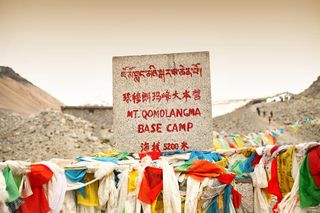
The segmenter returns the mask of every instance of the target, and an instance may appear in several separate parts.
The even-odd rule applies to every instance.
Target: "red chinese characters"
[[[182,101],[187,102],[191,100],[197,101],[201,100],[201,90],[197,88],[196,89],[190,90],[186,89],[183,91],[178,92],[177,90],[171,91],[165,90],[167,91],[162,92],[158,91],[148,92],[136,92],[130,93],[132,92],[126,92],[122,94],[122,101],[128,103],[132,103],[137,104],[147,102],[147,103],[154,102],[160,102],[162,101],[167,103],[170,101],[177,101],[181,100]]]

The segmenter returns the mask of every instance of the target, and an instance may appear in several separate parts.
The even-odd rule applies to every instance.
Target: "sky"
[[[98,99],[112,105],[112,56],[205,51],[210,51],[211,85],[213,101],[249,98],[267,96],[286,91],[297,93],[301,92],[311,84],[320,74],[320,0],[160,0],[42,0],[0,0],[0,65],[12,67],[18,73],[39,87],[43,89],[67,105],[80,105],[93,102]]]

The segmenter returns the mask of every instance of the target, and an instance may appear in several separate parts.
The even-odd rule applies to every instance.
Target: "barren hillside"
[[[60,101],[53,97],[49,94],[36,86],[13,71],[11,68],[7,67],[0,66],[0,108],[6,109],[10,111],[19,113],[28,114],[38,112],[47,108],[59,109],[61,105],[63,105]]]
[[[247,105],[225,115],[213,118],[214,131],[226,134],[246,134],[259,131],[264,131],[284,126],[288,126],[299,120],[306,118],[315,119],[320,118],[320,100],[319,96],[320,92],[320,76],[311,86],[302,93],[297,96],[295,96],[290,100],[266,103],[264,100],[256,101],[252,101]],[[280,143],[297,143],[309,141],[320,141],[320,125],[304,125],[296,133],[288,127],[283,136],[279,140]],[[273,117],[269,125],[268,118],[271,112],[273,113]],[[257,107],[260,111],[260,117],[257,112]],[[265,111],[265,117],[263,114]]]
[[[306,96],[311,97],[320,98],[320,75],[317,80],[312,83],[313,84],[299,95],[303,96]]]

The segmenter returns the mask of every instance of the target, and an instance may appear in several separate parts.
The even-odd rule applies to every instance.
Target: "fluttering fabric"
[[[0,170],[0,211],[4,213],[10,213],[10,212],[6,204],[5,203],[7,200],[9,196],[7,190],[6,192],[6,187],[5,178],[4,178],[2,170]]]
[[[280,212],[287,213],[295,212],[300,213],[298,212],[303,212],[300,207],[299,204],[299,193],[298,195],[299,187],[299,176],[300,178],[299,169],[296,175],[294,184],[290,193],[287,194],[278,205],[278,209],[276,209]]]
[[[277,201],[273,208],[273,210],[274,212],[278,205],[278,203],[280,203],[283,198],[280,188],[278,178],[278,174],[277,170],[278,166],[277,165],[278,163],[277,158],[273,160],[271,166],[271,178],[268,184],[268,192],[271,194],[276,196],[277,197]],[[276,146],[271,149],[271,153],[274,153],[279,147],[280,146]]]
[[[216,153],[211,152],[199,151],[196,150],[192,151],[190,156],[189,159],[190,160],[206,160],[210,162],[216,162],[221,160],[222,159],[220,155]]]
[[[223,197],[225,205],[225,211],[226,213],[230,213],[230,198],[231,190],[232,186],[231,185],[227,185],[225,190],[224,193],[224,197]]]
[[[166,160],[162,160],[163,176],[163,197],[164,213],[180,213],[181,211],[181,200],[178,182],[177,176],[176,176],[172,166],[170,166]]]
[[[139,155],[140,159],[144,158],[146,156],[150,156],[152,160],[160,159],[158,158],[161,156],[162,152],[158,152],[154,151],[153,152],[149,152],[139,153]]]
[[[11,213],[16,213],[17,211],[24,202],[21,198],[16,199],[15,201],[8,203],[7,204],[8,208]]]
[[[157,197],[161,191],[163,187],[163,170],[159,168],[149,167],[149,166],[145,169],[143,178],[141,183],[139,192],[138,196],[139,200],[143,201],[144,203],[151,204]]]
[[[203,181],[204,178],[209,177],[215,178],[216,177],[220,176],[220,174],[226,173],[226,170],[223,168],[214,163],[204,160],[196,160],[192,162],[191,165],[186,168],[184,167],[176,167],[175,170],[177,172],[183,172],[187,175],[199,181]]]
[[[200,187],[200,181],[197,180],[191,177],[188,177],[187,180],[186,197],[185,203],[184,206],[184,212],[196,212],[197,206],[198,194]]]
[[[308,156],[304,159],[300,168],[300,178],[299,185],[300,205],[303,209],[304,208],[320,205],[320,188],[316,185],[312,175],[311,176],[309,165],[309,155],[306,155]],[[320,163],[318,162],[313,162],[316,163]]]
[[[46,165],[53,173],[53,175],[51,179],[48,183],[48,198],[49,204],[51,211],[51,213],[59,213],[62,208],[65,197],[65,195],[67,187],[67,181],[64,172],[65,171],[55,164],[51,162],[45,161],[46,162],[41,162],[41,164]]]
[[[90,207],[97,207],[99,206],[98,189],[98,183],[97,181],[93,183],[84,187],[85,190],[84,193],[77,192],[77,200],[78,204]],[[84,178],[84,182],[88,182],[94,179],[94,175],[89,173],[87,173]]]
[[[31,164],[30,169],[30,173],[28,173],[28,177],[33,194],[31,196],[24,198],[24,202],[20,209],[22,213],[46,213],[50,211],[51,210],[44,190],[43,185],[47,184],[51,179],[53,175],[53,172],[46,166],[42,164]]]
[[[240,207],[242,200],[242,196],[238,191],[233,188],[235,187],[232,187],[231,192],[233,204],[236,209],[238,209]]]
[[[310,150],[310,151],[308,155],[308,161],[310,172],[311,175],[314,181],[315,185],[319,188],[320,188],[320,146],[318,146]]]
[[[129,213],[142,212],[147,213],[162,212],[166,213],[181,212],[231,212],[242,212],[245,205],[241,205],[242,196],[236,189],[238,185],[234,181],[236,175],[232,171],[238,171],[237,175],[246,174],[240,178],[251,175],[254,188],[254,212],[269,212],[268,190],[279,198],[279,203],[272,210],[280,212],[303,212],[308,207],[319,205],[319,199],[320,195],[318,183],[319,173],[319,143],[313,143],[293,146],[289,145],[276,146],[272,145],[256,148],[247,148],[223,151],[216,153],[200,151],[166,154],[162,154],[154,160],[148,155],[139,160],[136,154],[129,154],[126,160],[117,160],[118,156],[115,152],[109,153],[101,153],[95,157],[84,157],[78,158],[78,162],[70,161],[66,164],[55,164],[56,160],[28,165],[21,162],[0,162],[0,213],[15,212],[24,201],[24,203],[18,211],[22,212],[83,213],[100,213],[101,211],[113,213]],[[302,164],[295,158],[307,154]],[[114,158],[118,161],[108,161]],[[271,177],[269,184],[267,177]],[[31,198],[34,202],[30,203]]]
[[[19,190],[15,182],[11,169],[8,167],[7,167],[3,169],[3,175],[5,179],[6,189],[7,192],[9,197],[8,196],[7,202],[12,202],[18,199],[20,196]]]
[[[84,179],[87,172],[86,173],[86,169],[79,169],[77,170],[65,170],[65,175],[68,180],[72,182],[73,182],[77,183],[75,182],[85,183],[85,180]],[[85,193],[85,188],[83,187],[78,190],[83,194]]]

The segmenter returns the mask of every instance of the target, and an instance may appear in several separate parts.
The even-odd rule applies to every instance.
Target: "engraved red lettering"
[[[138,124],[138,133],[162,133],[161,127],[162,129],[162,124],[160,123],[155,124],[155,123],[150,125],[146,124],[145,125],[143,124]]]
[[[137,114],[138,110],[134,110],[130,111],[131,110],[127,111],[127,117],[130,118],[137,118]]]
[[[176,124],[178,123],[169,124],[166,126],[166,130],[169,132],[181,132],[179,131],[189,132],[193,127],[193,123],[191,122],[187,122],[189,123],[180,123]]]

